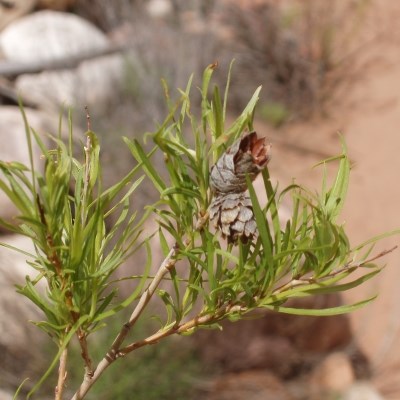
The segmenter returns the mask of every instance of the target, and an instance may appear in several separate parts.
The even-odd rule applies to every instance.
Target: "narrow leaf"
[[[344,314],[357,310],[373,301],[377,297],[376,295],[365,300],[349,305],[345,305],[331,308],[321,309],[310,309],[292,308],[279,306],[269,305],[259,305],[262,307],[274,311],[289,314],[309,316],[328,316]]]

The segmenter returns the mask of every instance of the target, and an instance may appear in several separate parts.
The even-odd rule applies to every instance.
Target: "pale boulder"
[[[349,388],[345,393],[342,398],[342,400],[384,400],[384,397],[373,387],[371,383],[367,382],[357,382]]]
[[[9,26],[0,34],[0,49],[7,61],[30,65],[40,62],[44,62],[50,65],[55,61],[77,57],[102,51],[110,47],[111,43],[107,36],[89,22],[73,14],[51,11],[41,11],[22,18]],[[36,74],[21,74],[16,80],[16,90],[22,93],[23,97],[43,108],[58,110],[62,107],[71,107],[76,106],[82,108],[85,104],[99,112],[106,109],[112,101],[118,97],[121,88],[124,72],[124,61],[121,55],[115,54],[94,58],[80,63],[77,68],[44,71]]]
[[[37,2],[37,0],[9,0],[6,2],[0,3],[0,31],[9,24],[15,20],[28,13],[32,10]]]
[[[29,154],[25,129],[23,118],[20,109],[14,106],[1,106],[0,111],[0,161],[17,161],[29,166]],[[46,141],[43,133],[57,133],[52,130],[57,121],[53,121],[48,115],[43,112],[26,108],[25,112],[27,116],[29,125],[37,132],[43,136],[43,140]],[[18,214],[17,210],[7,196],[0,189],[0,218],[12,221]],[[40,158],[41,153],[38,146],[33,146],[35,168],[40,168],[41,161]],[[4,175],[0,171],[0,179],[4,180]]]
[[[312,373],[310,382],[311,396],[313,400],[325,398],[329,398],[340,395],[346,391],[355,381],[355,376],[351,362],[347,354],[343,352],[335,352],[330,354],[318,364],[315,367]]]

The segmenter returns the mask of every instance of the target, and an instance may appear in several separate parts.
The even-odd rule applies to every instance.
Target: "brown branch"
[[[108,366],[117,359],[120,347],[128,334],[130,330],[142,313],[166,274],[174,267],[177,261],[176,256],[178,252],[178,247],[176,244],[170,251],[160,266],[153,280],[141,296],[138,303],[132,313],[128,322],[124,324],[109,350],[91,375],[85,374],[83,382],[71,400],[82,400],[89,390]]]
[[[188,321],[179,325],[174,325],[170,328],[166,330],[162,330],[142,340],[134,342],[123,348],[120,347],[132,327],[139,317],[151,298],[159,284],[164,277],[176,263],[175,255],[178,247],[174,246],[160,267],[152,282],[142,295],[138,304],[132,314],[129,322],[124,325],[107,354],[99,364],[91,377],[86,376],[80,387],[72,399],[73,400],[82,400],[91,387],[108,367],[116,360],[125,356],[131,352],[141,347],[154,344],[160,340],[174,334],[182,334],[202,325],[210,324],[219,321],[229,312],[245,312],[249,309],[240,305],[234,305],[228,304],[221,306],[214,314],[199,315]],[[333,277],[340,273],[352,268],[356,269],[389,253],[395,250],[397,246],[385,251],[363,262],[356,265],[348,265],[340,269],[329,274],[327,277]],[[316,279],[310,278],[309,279],[293,280],[278,288],[274,293],[282,291],[290,287],[294,287],[303,284],[316,283]],[[203,227],[199,222],[199,230]]]
[[[157,343],[160,340],[173,334],[175,334],[179,332],[179,327],[175,326],[164,331],[162,331],[162,330],[152,335],[147,338],[140,341],[134,342],[118,351],[116,359],[119,358],[126,356],[129,353],[141,347]]]
[[[387,250],[384,250],[379,253],[375,256],[371,257],[371,258],[361,262],[354,264],[349,264],[339,269],[333,271],[329,274],[325,278],[333,277],[337,275],[350,269],[356,269],[362,267],[367,264],[380,258],[392,252],[397,249],[397,245]]]
[[[330,278],[334,277],[344,272],[357,269],[362,267],[367,264],[388,254],[394,251],[398,247],[397,245],[387,250],[384,250],[371,258],[361,262],[354,264],[346,264],[342,267],[336,270],[334,270],[327,275],[323,277],[324,280]],[[272,295],[277,294],[289,289],[307,284],[319,283],[323,283],[323,281],[319,281],[311,276],[310,278],[306,278],[292,279],[288,282],[278,287],[273,291]]]
[[[65,289],[67,282],[62,272],[63,266],[55,248],[53,237],[49,231],[43,206],[41,203],[39,196],[37,196],[37,203],[40,219],[42,223],[46,228],[47,232],[46,236],[46,240],[48,247],[48,259],[54,267],[57,275],[61,282],[61,288]],[[85,332],[79,326],[76,333],[81,349],[81,354],[85,364],[85,373],[89,376],[93,376],[93,369],[92,362],[90,357]],[[74,324],[79,320],[80,316],[79,312],[74,311],[73,302],[73,295],[71,290],[67,289],[65,293],[65,300],[67,307],[70,311],[71,319]]]
[[[88,346],[85,332],[80,328],[78,328],[77,332],[77,336],[80,344],[81,350],[81,355],[84,361],[85,365],[85,375],[90,376],[90,378],[94,374],[92,361],[89,354]]]
[[[123,357],[129,353],[143,346],[157,343],[161,339],[174,334],[181,334],[186,333],[197,327],[214,323],[222,319],[227,314],[231,312],[246,312],[248,308],[238,305],[225,304],[213,313],[204,315],[198,315],[190,320],[179,325],[174,325],[170,328],[164,331],[160,331],[143,340],[135,342],[119,350],[116,357]]]
[[[62,353],[60,358],[58,374],[58,380],[57,385],[55,389],[55,400],[62,400],[63,396],[63,392],[67,375],[66,367],[67,365],[67,358],[68,352],[67,348],[65,348]]]
[[[228,304],[222,305],[215,313],[203,315],[198,315],[190,320],[181,324],[176,324],[165,330],[161,330],[150,336],[142,340],[134,342],[123,348],[119,349],[119,345],[123,342],[130,328],[137,319],[143,309],[147,303],[150,297],[148,291],[150,287],[144,292],[140,300],[144,299],[141,306],[138,305],[132,315],[129,323],[125,324],[118,337],[114,342],[111,350],[99,364],[92,378],[84,381],[72,400],[82,400],[90,388],[97,380],[107,367],[119,358],[124,357],[131,352],[139,348],[149,345],[155,344],[160,340],[174,334],[181,334],[186,333],[197,327],[214,323],[219,321],[230,312],[239,312],[243,313],[249,310],[249,309],[238,304]],[[332,277],[346,270],[358,268],[393,251],[397,246],[391,249],[383,251],[376,256],[357,265],[347,266],[328,275]],[[317,283],[315,279],[292,280],[276,290],[281,291],[289,287],[294,287],[307,283]],[[166,272],[175,265],[176,260],[171,260],[172,253],[170,252],[163,264],[170,265]],[[161,274],[156,274],[157,281],[162,279]],[[160,267],[159,273],[164,268]]]
[[[89,390],[106,369],[117,359],[132,351],[136,348],[146,345],[154,343],[162,338],[169,336],[174,333],[182,333],[194,327],[199,323],[204,322],[205,318],[210,318],[210,316],[205,316],[194,319],[182,325],[175,325],[167,331],[161,331],[142,341],[137,343],[136,345],[132,344],[132,350],[128,351],[124,354],[121,346],[127,335],[142,313],[157,289],[161,282],[176,264],[179,250],[178,244],[175,244],[170,250],[168,254],[161,264],[157,272],[148,287],[142,294],[127,323],[124,324],[105,356],[99,363],[94,371],[91,375],[85,373],[83,381],[71,400],[79,400],[83,399]],[[201,231],[209,218],[208,211],[202,216],[200,216],[195,227],[195,231]],[[185,246],[190,246],[192,240],[189,239],[185,240]]]
[[[154,278],[146,290],[145,290],[140,298],[138,303],[131,315],[129,320],[123,327],[118,335],[114,341],[108,354],[108,357],[115,358],[116,354],[126,337],[130,330],[142,313],[144,309],[150,300],[157,288],[164,277],[175,265],[177,261],[175,257],[178,251],[178,247],[176,244],[171,250],[161,265],[159,269]]]
[[[134,342],[122,348],[120,346],[126,337],[130,329],[136,321],[152,296],[156,288],[164,277],[176,263],[175,256],[178,248],[174,246],[160,267],[152,282],[142,295],[128,323],[126,323],[115,340],[110,350],[97,367],[92,377],[86,377],[72,399],[73,400],[79,400],[83,399],[91,387],[108,367],[119,358],[124,357],[131,352],[139,348],[156,343],[162,339],[170,336],[174,334],[183,334],[202,325],[208,325],[219,321],[225,317],[229,312],[238,312],[243,313],[249,311],[249,309],[239,304],[224,304],[215,312],[211,314],[199,315],[186,322],[180,324],[176,324],[165,330],[161,330],[150,336],[142,340]],[[377,255],[361,263],[353,265],[347,265],[338,270],[332,272],[327,276],[332,277],[344,271],[351,269],[356,269],[389,253],[396,249],[397,246],[387,250],[383,251]],[[316,283],[314,278],[293,280],[289,282],[277,289],[282,291],[287,288],[307,283]]]
[[[135,342],[121,349],[116,351],[114,355],[110,358],[110,351],[107,355],[99,364],[96,369],[92,378],[85,377],[85,378],[81,386],[75,394],[72,400],[82,400],[90,388],[110,365],[119,358],[121,358],[133,351],[141,347],[154,344],[160,340],[174,334],[182,334],[202,325],[210,324],[218,321],[224,317],[228,312],[245,312],[247,309],[239,305],[224,304],[214,314],[199,315],[188,321],[179,325],[177,324],[164,331],[162,330],[140,341]]]

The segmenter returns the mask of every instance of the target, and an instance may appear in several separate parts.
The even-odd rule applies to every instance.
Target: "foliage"
[[[210,90],[210,81],[216,65],[206,67],[201,88],[201,115],[199,119],[192,113],[191,94],[191,78],[177,101],[173,101],[165,82],[164,88],[169,114],[155,132],[146,136],[153,140],[153,147],[148,153],[137,139],[123,138],[137,164],[125,177],[108,189],[102,188],[98,140],[88,125],[87,140],[83,148],[83,163],[74,157],[72,150],[72,131],[70,127],[69,143],[65,145],[60,136],[51,139],[56,147],[50,150],[25,120],[31,160],[30,167],[13,162],[1,162],[0,167],[6,178],[0,180],[0,187],[19,209],[18,226],[2,220],[4,226],[17,233],[30,237],[35,245],[35,254],[25,254],[38,276],[17,289],[43,311],[44,320],[35,324],[51,336],[59,349],[48,370],[29,395],[33,393],[56,365],[60,363],[55,399],[62,399],[68,351],[72,338],[77,337],[85,368],[85,376],[73,399],[82,399],[107,368],[115,361],[133,351],[175,334],[187,335],[202,327],[217,327],[222,319],[239,320],[254,309],[268,309],[286,313],[323,316],[349,312],[369,303],[373,298],[329,309],[298,309],[285,306],[286,301],[293,298],[348,290],[365,282],[381,270],[368,259],[375,238],[352,250],[344,228],[337,220],[346,195],[351,165],[343,142],[341,155],[320,163],[325,171],[321,193],[313,193],[295,182],[281,191],[272,184],[267,168],[262,171],[263,184],[268,200],[266,205],[260,203],[249,178],[248,185],[258,232],[257,238],[247,243],[226,243],[219,232],[209,227],[208,210],[212,196],[209,183],[210,166],[247,130],[253,130],[253,116],[261,88],[257,89],[241,114],[230,126],[226,126],[226,117],[229,82],[223,95],[217,86]],[[87,337],[105,326],[104,322],[134,302],[133,312],[95,369],[92,364]],[[110,275],[139,247],[147,250],[147,262],[140,276],[130,278],[135,282],[131,295],[122,301],[118,300],[116,286]],[[158,295],[166,310],[156,315],[161,325],[149,336],[124,345],[131,329],[137,329],[137,324],[151,299]],[[144,179],[148,179],[159,194],[159,201],[147,207],[143,217],[138,222],[129,212],[129,200]],[[164,259],[153,277],[149,275],[152,259],[150,240],[156,234]],[[32,136],[43,152],[43,175],[33,159]],[[282,200],[291,198],[292,214],[288,221],[282,221],[279,212]],[[155,218],[158,229],[148,236],[142,233],[143,224],[150,216]],[[166,177],[154,166],[153,158],[157,152],[164,156]],[[332,184],[328,184],[327,166],[333,162],[338,162],[338,171]],[[40,280],[46,280],[47,288],[45,294],[35,288]],[[108,217],[118,215],[117,221],[110,229],[106,229]],[[357,269],[360,273],[355,279],[351,276]]]

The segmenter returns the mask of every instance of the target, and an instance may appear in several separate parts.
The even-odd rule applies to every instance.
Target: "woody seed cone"
[[[244,242],[251,240],[257,235],[257,227],[253,212],[251,200],[247,189],[246,174],[253,181],[261,170],[266,166],[270,159],[270,153],[271,145],[266,143],[266,138],[258,138],[256,132],[251,132],[239,139],[223,153],[211,170],[210,181],[214,196],[209,208],[210,218],[214,223],[217,229],[221,230],[223,237],[227,238],[229,242],[236,242],[240,239]]]

